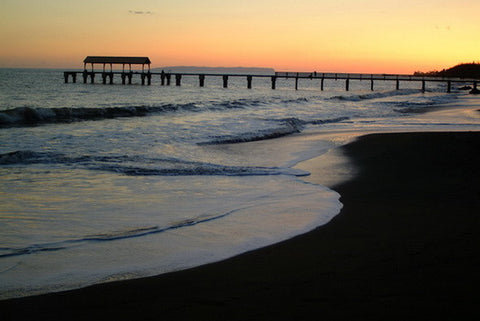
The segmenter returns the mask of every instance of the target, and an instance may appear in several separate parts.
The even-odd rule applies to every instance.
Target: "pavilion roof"
[[[147,57],[125,57],[103,56],[88,56],[84,59],[83,63],[104,64],[150,64],[151,62],[149,58]]]

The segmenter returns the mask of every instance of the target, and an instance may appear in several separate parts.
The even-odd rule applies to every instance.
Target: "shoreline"
[[[293,320],[310,319],[313,314],[329,320],[387,320],[391,319],[414,320],[456,320],[478,316],[475,280],[480,260],[478,254],[480,220],[476,216],[480,208],[480,155],[474,151],[480,149],[480,132],[416,132],[365,135],[340,148],[357,169],[354,177],[331,188],[340,194],[344,208],[329,223],[303,235],[222,261],[190,269],[147,278],[102,284],[71,291],[0,301],[1,320],[57,319],[92,320],[109,319],[224,320],[257,319]]]

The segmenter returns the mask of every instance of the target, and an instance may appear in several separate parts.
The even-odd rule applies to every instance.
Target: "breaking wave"
[[[328,99],[332,100],[336,100],[353,102],[358,101],[368,100],[397,96],[409,95],[414,94],[419,92],[419,90],[415,89],[407,89],[403,90],[399,90],[383,92],[378,92],[365,94],[351,95],[344,95],[334,96]]]
[[[271,139],[285,136],[301,132],[306,125],[318,125],[341,122],[350,118],[348,117],[341,117],[330,119],[323,119],[306,121],[292,117],[294,118],[289,118],[274,120],[267,120],[270,121],[281,123],[281,126],[268,129],[266,129],[234,135],[218,136],[212,137],[212,141],[198,143],[198,145],[212,145],[229,144],[249,142]]]
[[[284,104],[303,103],[309,101],[304,98],[294,99],[282,99],[278,98],[273,100],[247,99],[243,99],[220,101],[213,101],[189,103],[177,104],[165,104],[157,106],[131,106],[99,107],[61,107],[55,108],[33,107],[18,107],[0,111],[0,128],[9,127],[33,126],[38,125],[60,123],[68,123],[81,121],[131,117],[142,117],[159,114],[173,112],[198,112],[210,110],[226,110],[244,108],[250,108],[272,103],[279,104]]]
[[[0,154],[0,165],[52,164],[71,166],[83,169],[105,171],[132,176],[144,176],[148,175],[167,176],[211,176],[215,175],[224,176],[248,176],[281,175],[305,176],[309,173],[297,169],[277,167],[241,166],[230,166],[201,162],[189,161],[173,158],[148,158],[140,156],[97,156],[85,155],[76,157],[72,157],[62,154],[28,151],[16,151],[10,153]]]
[[[230,144],[257,141],[271,139],[289,135],[295,133],[297,133],[301,131],[303,127],[303,122],[295,118],[290,118],[288,119],[280,120],[281,126],[273,128],[268,129],[264,129],[252,132],[243,133],[236,135],[217,136],[213,137],[211,141],[198,143],[200,145],[207,145]]]
[[[98,120],[125,117],[143,117],[151,114],[176,111],[180,109],[187,110],[191,110],[195,108],[195,104],[176,105],[172,104],[167,104],[160,106],[142,106],[120,107],[90,108],[85,108],[81,107],[77,108],[49,108],[19,107],[12,109],[0,111],[0,127],[19,126],[28,126],[52,123],[66,123],[87,120]]]
[[[421,113],[425,112],[430,111],[434,108],[438,107],[443,104],[449,103],[457,99],[456,96],[448,95],[439,95],[437,96],[431,96],[427,97],[422,100],[418,101],[413,101],[409,100],[400,102],[392,102],[395,112],[403,113],[407,114],[408,113]]]

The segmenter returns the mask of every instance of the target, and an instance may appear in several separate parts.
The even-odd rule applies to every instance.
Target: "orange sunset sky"
[[[271,67],[277,70],[385,73],[411,73],[417,70],[426,71],[447,68],[462,62],[480,61],[480,0],[234,0],[41,0],[0,0],[0,67],[83,68],[83,58],[88,55],[133,56],[149,56],[153,67],[182,65],[195,66],[220,66]]]

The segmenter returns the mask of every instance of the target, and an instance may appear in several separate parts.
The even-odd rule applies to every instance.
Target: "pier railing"
[[[294,79],[295,83],[295,89],[299,90],[299,79],[315,79],[320,80],[320,89],[324,91],[324,80],[345,80],[345,91],[350,91],[350,81],[355,80],[365,80],[370,81],[370,88],[373,92],[375,81],[395,81],[397,90],[400,90],[400,82],[421,82],[421,90],[425,92],[427,82],[442,82],[447,84],[447,92],[451,92],[452,83],[468,84],[472,84],[473,90],[477,91],[477,84],[480,79],[449,78],[435,77],[426,77],[410,75],[390,74],[366,74],[350,73],[296,72],[275,72],[275,74],[263,75],[254,74],[250,75],[246,74],[225,74],[203,73],[184,73],[131,71],[127,72],[123,71],[85,71],[64,71],[64,78],[66,84],[71,79],[73,83],[77,83],[77,78],[82,78],[83,83],[95,83],[95,79],[100,77],[102,84],[114,84],[114,79],[115,75],[120,76],[121,84],[132,84],[132,77],[140,77],[141,85],[151,85],[153,77],[160,78],[160,86],[170,86],[174,80],[176,86],[181,86],[183,77],[198,77],[199,87],[205,87],[205,77],[221,77],[223,81],[223,87],[228,88],[229,77],[241,77],[246,79],[247,88],[252,89],[252,78],[270,78],[271,82],[271,88],[276,90],[276,85],[277,79]]]

